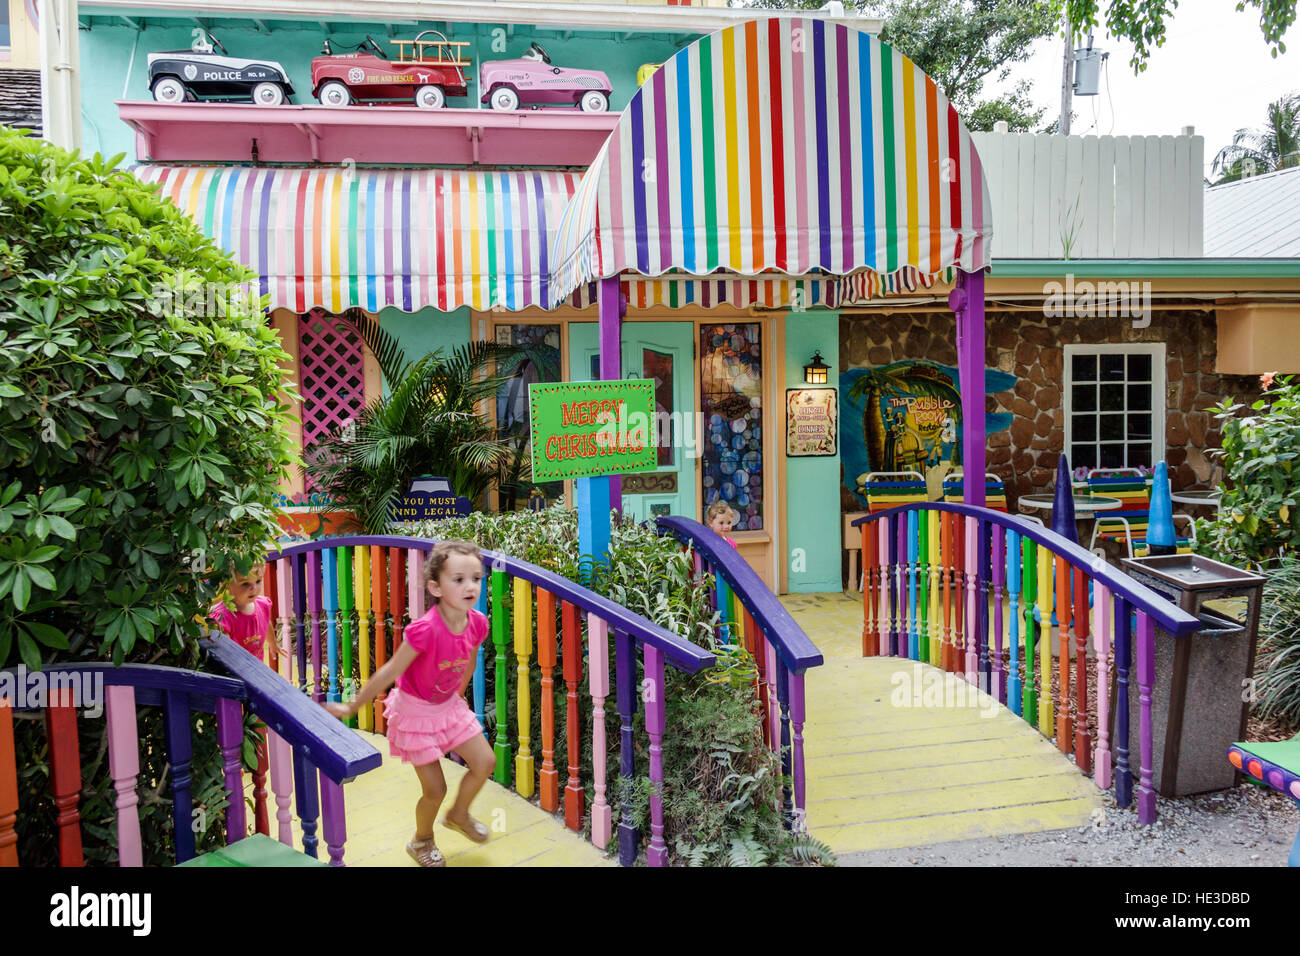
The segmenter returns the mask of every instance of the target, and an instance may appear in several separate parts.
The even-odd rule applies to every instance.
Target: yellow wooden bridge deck
[[[927,683],[942,679],[969,704],[975,695],[956,678],[906,660],[861,657],[862,602],[844,594],[790,595],[781,600],[823,653],[825,664],[807,672],[805,737],[808,829],[838,853],[927,845],[941,842],[1081,826],[1104,801],[1096,786],[1031,725],[984,698],[971,706],[897,706],[896,698],[917,673],[930,674]],[[489,780],[473,805],[474,815],[495,831],[487,844],[478,846],[439,825],[434,836],[451,866],[616,866],[616,861],[533,804]],[[386,742],[376,735],[362,734],[386,756],[382,766],[346,786],[348,830],[345,860],[349,865],[410,865],[404,847],[412,835],[419,784],[413,771],[388,755]],[[444,761],[450,794],[454,795],[464,769]]]

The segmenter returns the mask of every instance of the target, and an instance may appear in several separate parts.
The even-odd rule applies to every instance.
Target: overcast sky
[[[1229,144],[1237,128],[1263,126],[1268,104],[1289,93],[1300,91],[1300,23],[1287,32],[1288,52],[1272,59],[1260,31],[1257,11],[1235,12],[1235,0],[1183,0],[1170,18],[1165,44],[1152,53],[1146,70],[1136,77],[1128,63],[1132,45],[1098,33],[1093,44],[1111,54],[1102,74],[1098,97],[1075,97],[1072,133],[1106,135],[1175,134],[1189,124],[1205,137],[1206,169],[1220,148]],[[1037,104],[1049,106],[1045,120],[1059,115],[1063,40],[1041,41],[1030,61],[1016,66],[1011,79],[1032,79]]]

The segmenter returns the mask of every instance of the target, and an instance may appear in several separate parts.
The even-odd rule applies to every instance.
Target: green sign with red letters
[[[654,384],[648,379],[569,383],[534,383],[529,386],[531,445],[534,482],[656,471]]]

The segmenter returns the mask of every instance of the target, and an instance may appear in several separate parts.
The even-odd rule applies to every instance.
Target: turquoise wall
[[[451,39],[471,42],[465,52],[471,60],[469,97],[449,99],[451,108],[477,105],[477,71],[484,61],[518,58],[534,38],[545,47],[554,65],[596,68],[608,73],[613,87],[611,110],[624,110],[636,86],[636,72],[643,63],[661,62],[697,37],[654,34],[567,33],[516,26],[423,23],[396,27],[390,35],[382,25],[363,25],[328,33],[335,53],[350,52],[370,32],[385,50],[394,51],[387,38],[412,38],[423,29],[440,28]],[[111,155],[121,152],[136,160],[134,134],[118,117],[115,100],[149,100],[147,53],[191,49],[193,21],[149,19],[143,32],[121,22],[113,23],[83,4],[83,21],[89,15],[91,28],[80,33],[84,151]],[[325,32],[318,24],[269,23],[267,32],[261,32],[248,20],[205,19],[214,34],[232,56],[277,60],[287,71],[295,91],[290,101],[297,104],[315,104],[310,82],[310,62],[320,53]],[[493,50],[503,42],[504,50]]]
[[[445,354],[470,341],[470,308],[464,307],[448,314],[429,307],[415,313],[407,313],[395,308],[382,309],[379,315],[381,328],[393,335],[405,353],[407,360],[413,362],[433,351],[440,350]],[[385,380],[384,387],[385,394],[389,394],[390,384]]]
[[[786,464],[787,531],[783,542],[788,571],[789,591],[793,593],[822,592],[840,592],[843,586],[841,569],[840,456],[788,458]],[[785,337],[786,388],[804,388],[803,369],[818,348],[832,366],[828,376],[830,384],[837,382],[840,370],[833,367],[839,356],[839,312],[806,311],[787,314]],[[778,428],[779,454],[785,454],[785,393],[781,391]]]

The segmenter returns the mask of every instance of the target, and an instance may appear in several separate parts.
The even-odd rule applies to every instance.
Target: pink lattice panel
[[[363,358],[361,341],[353,326],[341,317],[314,310],[300,318],[299,355],[303,404],[303,454],[308,459],[319,444],[332,432],[342,428],[359,414],[365,404]],[[308,494],[317,489],[309,476],[306,487]]]

